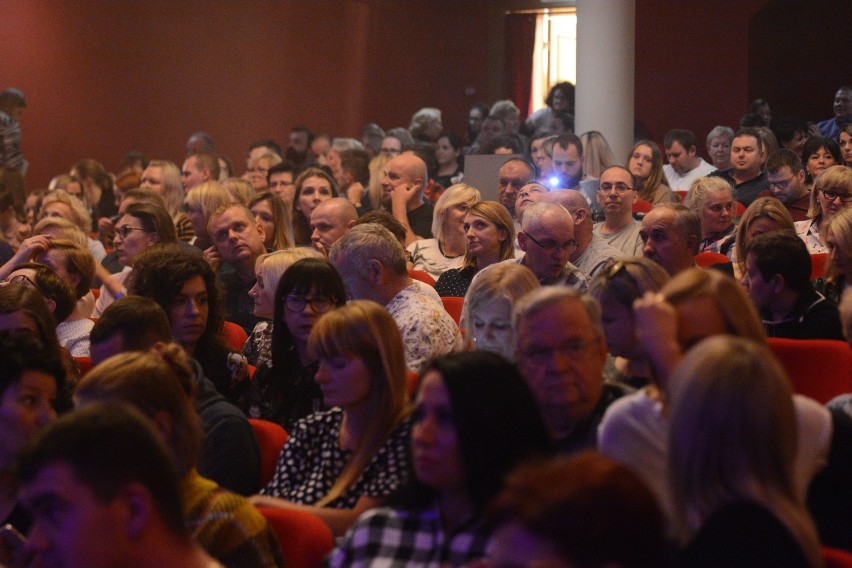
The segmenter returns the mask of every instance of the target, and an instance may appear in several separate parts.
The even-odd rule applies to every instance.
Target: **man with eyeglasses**
[[[569,262],[569,256],[578,248],[574,236],[574,222],[567,210],[559,204],[541,202],[532,204],[525,209],[523,222],[518,237],[518,246],[526,254],[521,258],[511,259],[503,262],[511,262],[523,265],[530,269],[542,285],[565,285],[585,292],[588,287],[588,276],[581,270]]]
[[[803,221],[808,219],[808,212],[810,204],[810,194],[805,184],[805,173],[799,155],[785,147],[771,153],[766,164],[766,171],[769,190],[762,193],[761,196],[772,196],[780,200],[791,215],[794,221]]]
[[[628,391],[626,387],[604,382],[603,372],[607,357],[607,349],[603,332],[600,307],[595,300],[574,290],[562,287],[545,287],[532,291],[520,299],[513,311],[513,327],[515,331],[515,355],[519,369],[536,397],[551,433],[555,450],[560,453],[571,453],[596,447],[597,427],[610,404]]]
[[[635,180],[633,176],[626,168],[619,166],[611,166],[602,172],[596,197],[597,201],[603,210],[604,221],[595,226],[593,232],[615,248],[621,250],[624,256],[642,256],[642,243],[639,237],[640,222],[633,218],[633,204],[637,198]]]

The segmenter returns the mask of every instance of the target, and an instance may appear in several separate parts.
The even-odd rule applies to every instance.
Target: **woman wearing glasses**
[[[352,302],[320,317],[310,334],[308,348],[317,361],[316,382],[329,409],[300,419],[289,429],[289,437],[281,453],[275,475],[272,480],[253,501],[255,505],[306,510],[321,517],[338,537],[342,535],[362,512],[381,504],[405,483],[409,469],[408,449],[410,429],[404,350],[399,330],[392,316],[379,304],[364,300]],[[329,309],[331,299],[315,294],[313,285],[308,295],[290,293],[284,296],[288,312],[297,313],[293,309],[304,303],[301,314],[313,319],[317,314],[312,304]],[[323,261],[305,260],[295,264],[318,263]]]
[[[464,218],[464,229],[467,240],[467,248],[461,268],[447,270],[438,279],[435,286],[439,296],[449,296],[464,297],[476,273],[490,265],[516,257],[514,253],[515,232],[514,223],[508,210],[501,204],[495,201],[481,201],[470,206]]]
[[[308,258],[296,262],[285,271],[275,290],[273,312],[273,326],[271,346],[271,366],[259,368],[251,382],[246,403],[243,407],[248,416],[277,422],[290,431],[296,420],[323,408],[322,392],[314,379],[318,366],[317,358],[308,350],[308,339],[314,326],[321,315],[346,303],[345,288],[339,275],[326,260]]]
[[[128,277],[139,254],[155,244],[177,243],[177,232],[171,216],[163,207],[148,203],[136,203],[127,207],[124,214],[116,223],[114,246],[119,261],[124,267],[123,271],[109,276],[104,275],[104,283],[101,288],[92,316],[97,318],[107,306],[127,293],[124,283]]]
[[[837,212],[852,205],[852,168],[844,166],[831,166],[823,171],[816,179],[812,190],[809,214],[811,218],[805,221],[799,221],[795,223],[797,233],[805,242],[811,254],[822,253],[829,253],[828,249],[823,238],[822,226],[828,222]]]

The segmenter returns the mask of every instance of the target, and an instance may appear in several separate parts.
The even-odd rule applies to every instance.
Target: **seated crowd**
[[[511,100],[473,107],[465,136],[443,130],[439,109],[418,110],[408,129],[366,125],[360,141],[293,128],[286,150],[270,139],[251,144],[242,179],[203,132],[190,137],[183,163],[131,153],[114,176],[95,160],[82,160],[43,189],[23,193],[0,183],[0,425],[0,521],[0,566],[281,566],[289,564],[307,518],[324,528],[326,566],[822,566],[830,554],[852,556],[852,154],[852,87],[841,87],[835,118],[818,124],[769,117],[766,101],[757,100],[737,130],[719,125],[707,135],[708,161],[699,156],[695,133],[678,127],[665,134],[662,145],[640,138],[620,163],[600,132],[573,133],[573,84],[558,83],[547,98],[547,106],[523,121]],[[829,344],[838,360],[811,359],[812,382],[835,370],[844,377],[828,401],[810,394],[779,354],[789,340],[804,351]],[[465,156],[507,154],[490,188],[465,184]],[[279,515],[294,515],[289,535],[278,529]]]

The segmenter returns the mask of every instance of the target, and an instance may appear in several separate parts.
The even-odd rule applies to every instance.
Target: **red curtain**
[[[532,80],[532,70],[536,23],[536,14],[507,14],[506,19],[505,37],[506,41],[506,81],[505,90],[507,97],[517,105],[521,112],[521,122],[525,119],[529,108]]]

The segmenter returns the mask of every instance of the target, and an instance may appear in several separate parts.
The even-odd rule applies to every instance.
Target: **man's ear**
[[[588,218],[588,211],[582,208],[578,208],[573,214],[574,221],[575,225],[582,223],[586,219]]]
[[[694,144],[693,146],[691,146],[687,152],[689,155],[693,156],[697,155],[697,148]]]
[[[780,274],[774,274],[770,280],[771,286],[773,293],[778,294],[782,292],[786,287],[786,282],[784,277]]]
[[[355,226],[355,225],[357,221],[356,219],[353,219],[346,223],[346,228],[349,229],[350,229]]]
[[[56,308],[56,304],[55,300],[51,299],[44,297],[46,298],[44,298],[50,313],[52,314],[54,313]]]
[[[154,509],[153,500],[149,490],[143,485],[139,483],[131,483],[120,490],[116,498],[117,504],[120,508],[125,536],[130,540],[138,540],[142,535],[154,516]]]
[[[263,227],[260,223],[256,223],[256,228],[260,237],[261,242],[265,243],[266,239],[265,231]]]
[[[527,245],[528,247],[527,239],[527,235],[523,231],[519,231],[517,234],[518,245],[521,250],[525,252],[527,251]]]
[[[382,283],[384,272],[384,267],[380,261],[376,259],[368,259],[365,268],[368,281],[375,285],[378,285]]]

